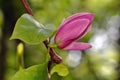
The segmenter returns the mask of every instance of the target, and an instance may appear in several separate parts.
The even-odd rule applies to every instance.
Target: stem
[[[18,55],[19,68],[19,69],[23,69],[24,67],[24,62],[23,55]]]
[[[25,0],[21,0],[22,3],[28,14],[29,14],[33,16],[33,14],[32,10],[29,5],[27,1]]]
[[[47,40],[43,41],[44,44],[49,51],[49,52],[51,59],[48,64],[48,71],[50,71],[51,67],[51,66],[53,63],[57,63],[58,64],[62,62],[62,61],[61,57],[58,56],[53,49],[48,47],[49,42],[50,41]],[[33,16],[33,13],[29,5],[26,0],[21,0],[22,3],[28,14],[31,14],[29,15]]]
[[[50,53],[51,61],[57,63],[58,64],[62,62],[62,60],[60,56],[59,57],[51,47],[50,49],[48,46],[49,43],[48,40],[46,40],[42,43],[44,43],[47,49],[49,48],[49,55]]]
[[[18,60],[19,65],[19,69],[23,69],[24,67],[24,61],[23,57],[24,51],[24,45],[21,43],[19,43],[17,47]]]

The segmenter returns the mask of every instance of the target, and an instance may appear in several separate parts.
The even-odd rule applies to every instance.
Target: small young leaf
[[[54,66],[51,71],[51,75],[52,74],[54,73],[57,72],[59,76],[67,76],[69,74],[69,70],[68,69],[65,65],[61,64],[57,64],[59,65]]]
[[[38,44],[43,41],[45,40],[52,35],[54,29],[46,28],[41,24],[37,21],[31,16],[29,14],[25,14],[21,16],[18,20],[16,24],[12,35],[10,39],[18,39],[22,40],[27,43],[32,44]]]
[[[13,76],[12,80],[48,80],[47,68],[47,64],[42,64],[38,65],[32,66],[26,69],[21,69]]]

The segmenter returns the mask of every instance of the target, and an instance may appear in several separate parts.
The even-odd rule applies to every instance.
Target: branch
[[[47,40],[43,41],[43,42],[46,47],[48,51],[49,49],[49,52],[51,59],[48,64],[48,70],[50,73],[51,66],[53,63],[57,63],[58,64],[62,62],[62,61],[61,57],[57,55],[53,49],[48,47],[49,42],[50,41]],[[29,5],[26,0],[21,0],[22,3],[24,7],[29,15],[33,16],[33,13]]]
[[[42,43],[44,43],[46,47],[49,51],[50,57],[51,57],[51,61],[57,63],[58,64],[62,62],[62,61],[61,57],[57,55],[53,49],[48,47],[48,43],[49,44],[48,40],[46,40]]]
[[[33,16],[33,14],[32,10],[29,5],[27,1],[25,0],[21,0],[22,3],[28,14],[29,14]]]

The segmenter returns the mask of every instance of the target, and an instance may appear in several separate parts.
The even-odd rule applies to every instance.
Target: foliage
[[[47,71],[47,64],[45,63],[43,64],[35,65],[26,69],[21,69],[16,73],[12,79],[13,80],[47,80],[47,74],[48,76]]]
[[[52,35],[52,32],[55,30],[53,29],[48,28],[50,29],[48,29],[43,26],[43,25],[38,22],[31,16],[27,14],[24,14],[24,15],[20,17],[15,26],[14,32],[13,33],[11,39],[19,39],[25,41],[26,43],[33,44],[40,44],[38,43],[45,41],[43,40],[47,40],[45,39]]]
[[[51,74],[55,73],[55,72],[59,74],[57,75],[63,76],[67,76],[69,73],[68,69],[65,65],[61,64],[57,64],[59,65],[54,66],[52,70],[51,69]]]

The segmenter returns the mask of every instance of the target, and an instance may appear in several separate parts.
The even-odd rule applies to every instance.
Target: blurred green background
[[[66,51],[55,49],[55,50],[63,59],[63,63],[68,67],[70,72],[68,76],[64,77],[59,77],[54,74],[51,79],[52,80],[120,80],[120,1],[118,0],[28,0],[29,3],[34,13],[35,18],[40,22],[46,26],[49,27],[59,27],[59,26],[63,19],[75,13],[82,12],[89,12],[94,13],[95,17],[93,23],[92,30],[82,39],[80,41],[88,42],[92,44],[93,47],[91,49],[84,51]],[[21,0],[0,0],[0,39],[1,43],[0,48],[0,80],[10,80],[11,78],[15,73],[18,69],[18,65],[16,49],[17,46],[20,41],[18,40],[9,40],[10,37],[14,28],[15,23],[16,21],[25,11],[20,1]],[[37,64],[42,63],[45,61],[45,55],[47,52],[44,45],[42,43],[39,45],[29,45],[24,43],[25,48],[24,53],[24,63],[26,68],[33,65]]]

